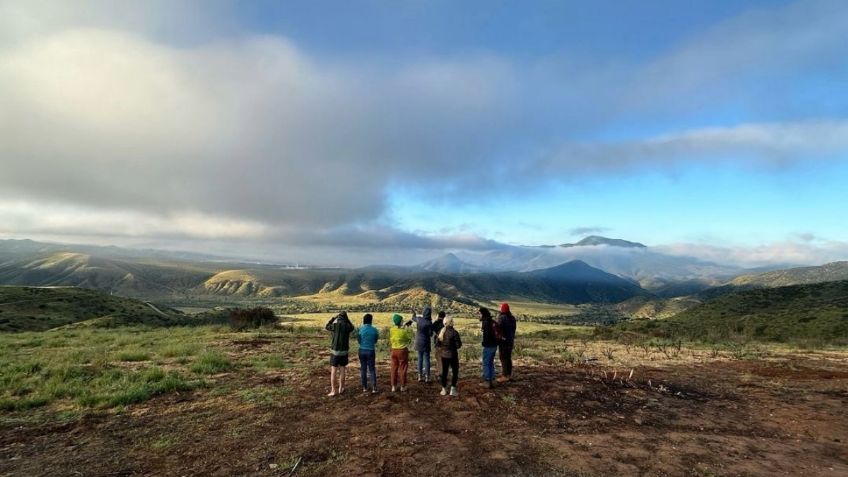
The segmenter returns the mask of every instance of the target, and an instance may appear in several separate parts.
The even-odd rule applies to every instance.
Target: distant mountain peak
[[[417,268],[426,271],[442,273],[466,273],[479,271],[479,268],[463,261],[453,253],[449,252],[436,258],[420,264]]]
[[[584,238],[576,243],[571,243],[561,244],[560,247],[566,248],[584,246],[597,246],[602,245],[626,248],[647,248],[645,245],[637,242],[633,242],[621,239],[616,239],[593,235]]]

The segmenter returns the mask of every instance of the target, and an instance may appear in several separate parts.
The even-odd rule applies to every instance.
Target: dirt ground
[[[633,373],[596,366],[518,366],[515,382],[490,390],[478,387],[479,366],[463,363],[459,398],[439,397],[437,384],[411,383],[406,393],[361,394],[357,367],[352,366],[345,395],[327,398],[327,369],[313,365],[270,371],[242,370],[213,377],[214,385],[188,393],[166,395],[116,412],[88,413],[70,422],[4,419],[0,429],[0,475],[124,476],[330,475],[599,475],[678,476],[746,475],[848,475],[848,362],[800,356],[764,361],[725,361],[713,363],[636,368]],[[272,339],[230,343],[231,354],[276,352],[279,343]],[[385,361],[378,363],[379,381],[388,382],[388,366]]]

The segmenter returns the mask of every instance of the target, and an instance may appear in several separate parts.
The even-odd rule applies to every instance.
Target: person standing
[[[510,308],[508,303],[502,303],[500,307],[500,312],[497,320],[501,334],[500,340],[498,344],[499,354],[502,370],[502,376],[498,377],[498,382],[502,383],[509,382],[512,378],[513,363],[512,362],[512,353],[514,345],[516,330],[516,319],[511,313]]]
[[[432,309],[429,307],[424,308],[422,316],[416,316],[413,311],[412,321],[415,323],[417,328],[415,340],[415,348],[418,353],[418,359],[417,363],[418,373],[418,382],[429,382],[430,378],[430,370],[431,366],[430,355],[431,348],[430,339],[433,332]]]
[[[494,359],[497,350],[498,340],[496,334],[494,321],[490,311],[485,307],[479,308],[482,334],[482,377],[484,381],[481,385],[490,389],[494,387],[495,374]]]
[[[440,383],[442,387],[441,393],[442,397],[448,394],[447,385],[447,377],[449,367],[452,373],[451,379],[450,396],[458,396],[457,386],[459,371],[459,350],[462,345],[461,339],[459,333],[454,329],[453,318],[445,318],[442,328],[436,338],[438,343],[437,350],[439,354],[441,365]]]
[[[437,317],[433,322],[432,330],[434,351],[436,357],[436,361],[435,359],[437,369],[436,371],[436,375],[439,376],[441,371],[441,357],[439,349],[440,345],[439,339],[439,335],[444,326],[444,319],[446,315],[445,311],[439,311]]]
[[[369,392],[368,379],[370,373],[371,388],[370,389],[372,394],[377,394],[376,371],[376,344],[379,338],[379,332],[372,324],[373,317],[370,313],[363,316],[363,324],[358,331],[357,338],[359,345],[360,375],[363,392],[365,393]]]
[[[346,312],[342,311],[328,322],[324,328],[331,333],[330,378],[331,389],[328,395],[331,397],[344,392],[344,386],[346,375],[346,367],[348,364],[348,357],[350,336],[355,329]],[[338,376],[338,385],[336,388],[336,379]]]
[[[390,375],[391,392],[396,392],[398,385],[401,392],[406,390],[408,363],[409,357],[409,352],[408,347],[414,338],[413,331],[409,328],[413,322],[407,322],[404,326],[402,316],[398,314],[394,314],[392,319],[395,326],[390,330],[391,362]]]

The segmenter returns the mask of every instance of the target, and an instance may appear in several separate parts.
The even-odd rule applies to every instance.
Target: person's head
[[[488,308],[484,307],[479,308],[480,315],[480,319],[483,320],[491,319],[492,315]]]
[[[400,327],[403,320],[402,316],[398,314],[394,314],[392,318],[394,325]]]
[[[371,325],[372,323],[373,317],[370,313],[363,315],[363,324]]]
[[[339,320],[350,321],[346,311],[342,311],[337,315]]]
[[[505,314],[510,313],[510,308],[508,303],[502,303],[500,306],[500,313],[504,313]]]
[[[422,314],[423,318],[425,318],[427,320],[431,320],[432,318],[432,311],[431,307],[425,307]]]
[[[454,324],[454,318],[452,317],[446,317],[448,318],[444,318],[444,323],[445,327],[449,327],[452,328]]]
[[[439,311],[438,314],[438,319],[444,319],[446,316],[446,312],[444,311]]]

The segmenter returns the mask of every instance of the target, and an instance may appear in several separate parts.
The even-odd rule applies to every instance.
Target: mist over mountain
[[[700,281],[705,288],[720,283],[744,272],[743,268],[719,264],[690,257],[665,254],[640,243],[619,239],[614,239],[598,236],[590,236],[574,244],[566,244],[556,247],[528,247],[514,246],[482,253],[465,252],[458,255],[461,260],[486,270],[507,271],[529,271],[550,267],[573,260],[579,260],[610,273],[636,281],[646,288],[660,288],[673,282],[684,281]]]

